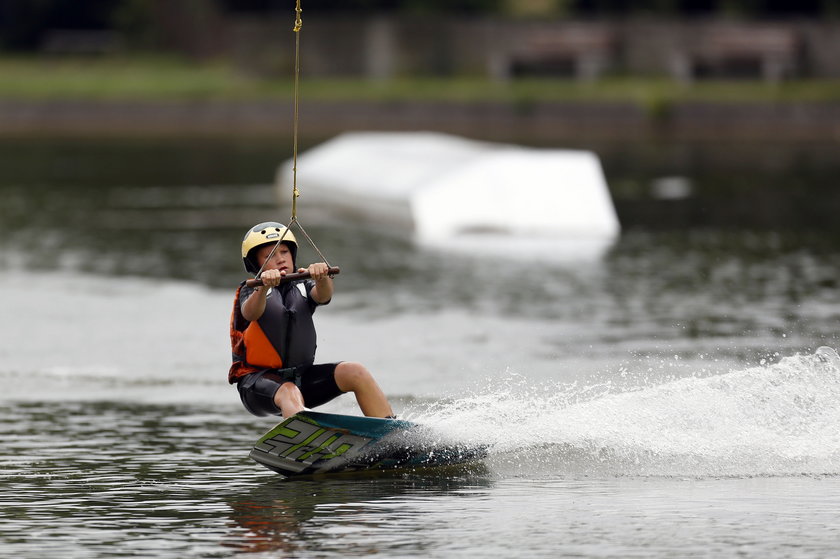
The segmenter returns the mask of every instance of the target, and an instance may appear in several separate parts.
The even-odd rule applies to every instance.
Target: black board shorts
[[[282,415],[281,411],[274,402],[274,395],[281,385],[287,382],[293,382],[300,388],[304,401],[304,405],[308,408],[314,408],[330,401],[344,393],[338,387],[335,380],[335,370],[339,363],[329,363],[297,367],[293,369],[269,369],[245,375],[236,384],[244,407],[251,413],[258,416],[277,415]]]

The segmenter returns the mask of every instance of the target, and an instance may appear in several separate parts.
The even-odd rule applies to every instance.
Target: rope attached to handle
[[[300,33],[302,26],[302,17],[301,0],[297,0],[295,9],[296,13],[295,24],[293,30],[295,34],[295,64],[294,87],[293,140],[293,176],[292,209],[290,224],[296,220],[296,211],[297,199],[300,194],[297,185],[297,166],[298,144],[299,114],[300,66]]]
[[[291,216],[287,227],[280,239],[276,243],[266,260],[266,262],[272,257],[277,248],[283,241],[293,225],[297,225],[298,228],[325,264],[330,268],[330,276],[338,273],[338,268],[330,266],[329,262],[303,227],[297,217],[297,200],[300,194],[297,184],[297,171],[299,115],[300,81],[300,32],[302,28],[302,15],[301,0],[297,0],[295,9],[296,15],[293,30],[295,34],[295,54],[293,128],[292,203]],[[263,270],[260,268],[253,281],[257,281]],[[290,278],[297,274],[289,274]]]

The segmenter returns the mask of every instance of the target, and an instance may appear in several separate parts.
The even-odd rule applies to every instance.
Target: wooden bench
[[[575,27],[563,27],[551,30],[544,29],[528,34],[522,42],[513,46],[503,53],[499,54],[491,66],[491,72],[496,78],[507,79],[526,76],[568,76],[587,81],[595,80],[612,65],[617,43],[615,35],[611,30],[600,27]]]
[[[742,78],[759,77],[770,82],[777,82],[796,73],[799,48],[799,39],[794,30],[767,26],[728,25],[708,28],[688,36],[685,47],[674,53],[671,62],[671,72],[680,81],[691,81],[697,78],[709,77]]]

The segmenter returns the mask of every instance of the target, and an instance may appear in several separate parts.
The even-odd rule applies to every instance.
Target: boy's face
[[[281,243],[276,249],[268,262],[266,260],[271,252],[275,245],[271,244],[264,245],[258,248],[256,254],[257,262],[264,270],[273,269],[289,272],[293,272],[293,262],[292,255],[288,247],[285,243]]]

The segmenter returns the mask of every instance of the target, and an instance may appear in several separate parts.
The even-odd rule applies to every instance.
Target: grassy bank
[[[792,81],[774,85],[758,81],[705,81],[687,85],[664,78],[611,78],[588,84],[567,80],[518,80],[507,83],[495,83],[479,77],[433,78],[402,78],[379,82],[357,79],[323,79],[306,77],[304,68],[301,89],[302,98],[309,100],[338,101],[463,101],[517,103],[546,102],[632,102],[648,107],[684,101],[725,102],[769,102],[794,103],[840,102],[840,81]],[[212,100],[241,101],[291,98],[293,87],[290,77],[270,78],[250,76],[225,63],[198,64],[176,59],[147,57],[84,59],[14,58],[0,58],[0,100],[36,101],[41,100]]]

